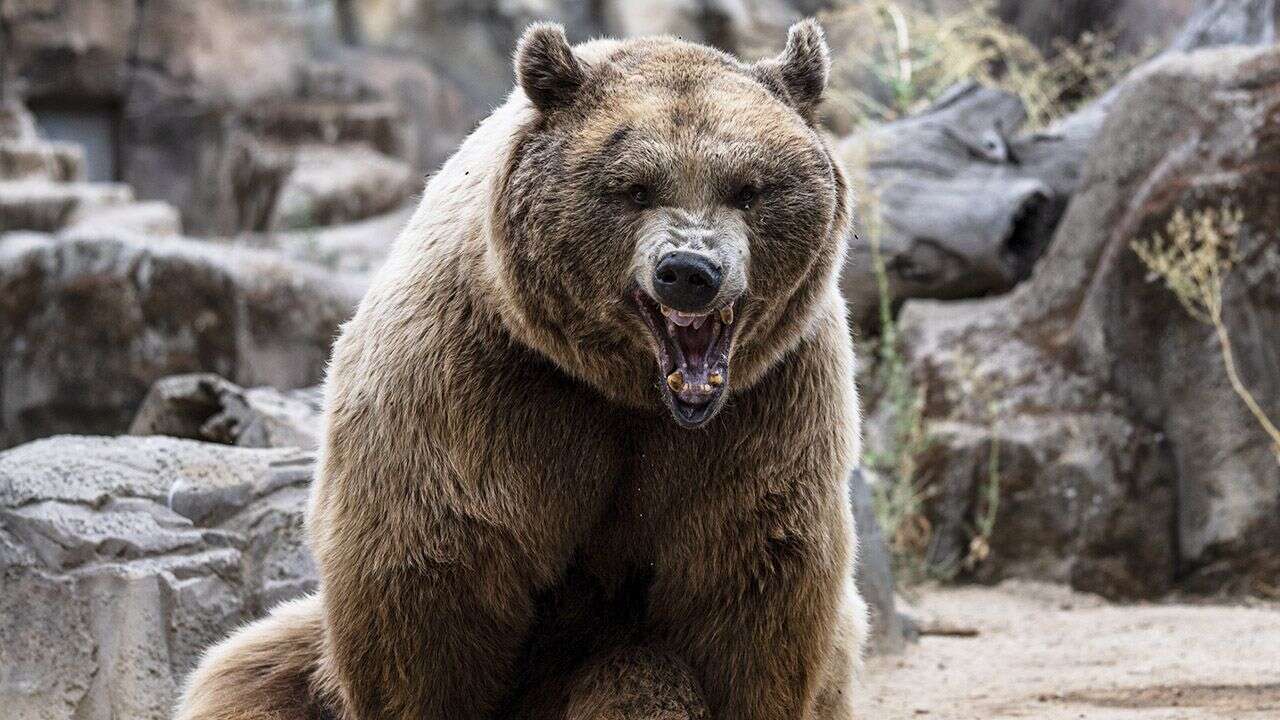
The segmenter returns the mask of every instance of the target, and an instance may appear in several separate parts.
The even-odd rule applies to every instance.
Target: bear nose
[[[664,255],[655,268],[653,280],[656,299],[663,304],[678,311],[691,313],[705,311],[717,294],[721,285],[721,272],[719,266],[706,256],[691,251],[674,251]]]

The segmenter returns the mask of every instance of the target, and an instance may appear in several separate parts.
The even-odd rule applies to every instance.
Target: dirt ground
[[[1219,720],[1280,718],[1280,604],[1268,603],[1115,605],[1053,585],[1013,582],[996,587],[921,589],[910,612],[928,629],[973,636],[926,635],[899,655],[871,658],[859,688],[859,720],[982,720],[998,718],[1042,718],[1046,720]]]

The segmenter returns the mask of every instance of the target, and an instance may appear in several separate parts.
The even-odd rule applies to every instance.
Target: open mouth
[[[635,290],[634,299],[642,317],[654,340],[656,357],[664,388],[663,393],[668,406],[677,422],[683,427],[694,428],[704,425],[719,411],[729,381],[730,359],[735,323],[733,302],[703,314],[684,313],[659,304],[641,290]]]

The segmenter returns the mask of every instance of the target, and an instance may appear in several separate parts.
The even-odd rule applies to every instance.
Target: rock
[[[393,242],[407,224],[416,208],[411,202],[388,213],[368,219],[342,225],[295,230],[260,233],[245,233],[226,241],[237,246],[275,250],[288,258],[348,273],[370,273],[382,264]]]
[[[162,435],[238,445],[244,447],[293,447],[313,450],[318,446],[322,397],[319,387],[282,392],[268,387],[246,390],[213,374],[193,374],[168,377],[157,381],[145,397],[129,430],[130,435]]]
[[[1236,44],[1249,45],[1264,45],[1275,42],[1280,28],[1280,4],[1275,0],[1199,0],[1195,3],[1194,12],[1172,43],[1172,49],[1182,52],[1203,48]]]
[[[340,146],[312,145],[295,150],[293,168],[278,197],[271,226],[278,229],[293,229],[328,226],[362,220],[387,212],[404,203],[414,193],[420,191],[423,180],[409,164],[391,158],[363,145]]]
[[[1081,368],[1108,383],[1144,422],[1160,427],[1168,438],[1177,472],[1179,554],[1192,581],[1199,568],[1226,561],[1248,585],[1255,579],[1272,584],[1280,573],[1265,549],[1280,543],[1280,462],[1272,444],[1231,388],[1212,328],[1193,320],[1164,287],[1151,281],[1129,244],[1164,230],[1175,210],[1233,207],[1243,212],[1244,226],[1238,245],[1241,262],[1226,280],[1224,313],[1242,380],[1272,418],[1280,418],[1280,358],[1273,340],[1280,335],[1280,208],[1272,189],[1280,183],[1280,172],[1273,163],[1280,149],[1280,49],[1264,50],[1228,50],[1173,56],[1155,65],[1117,101],[1089,164],[1089,176],[1078,205],[1065,219],[1054,248],[1060,274],[1044,279],[1046,298],[1058,302],[1052,328],[1071,316],[1066,348],[1078,357]],[[1083,273],[1089,284],[1077,284]]]
[[[865,476],[869,471],[863,468],[853,470],[849,483],[859,544],[859,551],[856,572],[857,587],[870,612],[871,630],[869,649],[873,652],[884,654],[899,652],[904,646],[905,632],[902,619],[895,606],[895,583],[888,548],[875,514],[872,493]]]
[[[18,180],[44,180],[52,182],[68,182],[83,179],[83,153],[79,147],[67,143],[7,140],[0,140],[0,178]]]
[[[875,228],[854,232],[849,239],[849,256],[840,282],[854,320],[863,327],[874,327],[878,321],[880,296],[869,232],[876,233],[892,302],[914,297],[952,299],[1004,292],[1026,279],[1048,243],[1073,188],[1074,177],[1064,177],[1060,156],[1082,152],[1075,144],[1044,136],[1016,137],[1026,118],[1025,107],[1015,95],[970,83],[955,87],[920,115],[878,127],[841,141],[837,152],[860,184],[865,184],[865,214],[875,215]]]
[[[129,235],[155,237],[176,237],[182,234],[181,216],[177,209],[164,201],[144,201],[107,206],[91,207],[76,213],[61,235],[68,238],[89,238],[93,237]]]
[[[391,154],[411,162],[421,176],[441,166],[482,119],[492,104],[482,104],[465,93],[460,81],[449,78],[435,66],[424,63],[412,56],[369,48],[348,48],[335,53],[331,61],[345,68],[368,84],[377,97],[395,101],[397,106],[396,124],[401,151]]]
[[[358,175],[352,185],[358,199],[342,206],[332,195],[316,210],[333,213],[332,223],[380,213],[399,204],[391,195],[412,193],[421,177],[442,159],[478,118],[451,83],[424,67],[412,72],[392,60],[362,63],[363,50],[342,48],[334,32],[325,33],[317,22],[317,9],[292,3],[189,0],[144,3],[139,0],[90,0],[72,3],[21,2],[4,4],[0,35],[5,70],[15,81],[4,86],[6,99],[15,93],[36,101],[36,121],[72,112],[78,121],[111,129],[97,141],[109,162],[112,177],[96,178],[124,181],[141,199],[165,201],[179,210],[189,232],[212,235],[267,229],[293,163],[292,148],[315,143],[363,144],[388,157],[372,160],[365,154],[346,156],[342,166]],[[61,157],[41,157],[0,138],[0,172],[12,178],[70,180]],[[31,114],[8,113],[5,135],[33,137]],[[53,230],[53,223],[27,220],[8,229]],[[315,174],[299,177],[304,196],[317,187]],[[285,146],[284,154],[258,153],[260,145]],[[410,103],[447,101],[439,110],[414,107]],[[297,205],[288,206],[284,215],[296,220]]]
[[[121,205],[132,202],[133,194],[130,188],[122,184],[80,182],[58,183],[41,180],[0,180],[0,232],[23,230],[53,232],[63,228],[85,213],[95,212],[106,206]]]
[[[332,340],[362,294],[365,280],[285,260],[271,253],[179,239],[147,239],[128,235],[68,238],[29,233],[0,235],[0,357],[0,448],[60,432],[119,433],[125,431],[146,391],[161,377],[188,372],[214,372],[244,386],[307,387],[321,380]]]
[[[861,193],[882,217],[878,220],[890,302],[896,307],[907,298],[958,299],[1005,292],[1026,278],[1056,229],[1067,201],[1077,192],[1086,159],[1121,88],[1142,75],[1142,70],[1074,113],[1037,132],[1019,132],[1026,115],[1021,103],[1010,94],[966,84],[954,87],[923,113],[846,138],[839,146],[839,154],[856,181],[867,187]],[[1225,45],[1265,45],[1276,42],[1280,20],[1280,4],[1275,0],[1206,0],[1195,6],[1166,53]],[[841,283],[854,321],[867,330],[878,325],[879,292],[866,233],[854,232]],[[1165,23],[1181,15],[1166,15]]]
[[[1120,52],[1141,53],[1153,42],[1163,45],[1177,33],[1192,13],[1197,0],[1122,0],[1103,2],[1095,0],[999,0],[996,8],[998,16],[1047,54],[1056,53],[1059,43],[1077,41],[1085,32],[1100,35],[1115,43]]]
[[[5,45],[5,59],[12,73],[23,80],[27,90],[35,95],[61,97],[85,96],[102,98],[118,96],[126,81],[126,69],[135,27],[138,21],[139,3],[134,0],[84,0],[66,4],[37,0],[25,2],[8,2],[0,10],[0,41]]]
[[[312,457],[295,449],[241,449],[166,438],[103,438],[59,437],[0,452],[0,668],[0,702],[13,720],[46,720],[123,717],[160,720],[169,717],[180,684],[205,647],[277,602],[314,589],[317,575],[304,546],[302,520]]]
[[[81,147],[39,139],[29,114],[21,104],[10,100],[7,111],[11,118],[11,139],[0,139],[0,233],[17,230],[48,232],[64,231],[76,235],[124,232],[151,235],[178,235],[181,231],[181,224],[176,209],[163,202],[135,202],[132,188],[124,184],[83,181],[85,158]]]
[[[1174,496],[1168,454],[1157,432],[1125,416],[1125,404],[1093,377],[1082,375],[1042,348],[1012,335],[1001,314],[1006,298],[956,303],[908,301],[900,320],[907,362],[917,383],[926,389],[922,411],[927,441],[915,460],[931,534],[925,559],[941,573],[992,582],[1013,576],[1049,579],[1112,597],[1152,597],[1172,589],[1175,579]],[[989,536],[977,530],[994,517]]]
[[[927,510],[935,531],[929,557],[937,563],[955,565],[965,556],[984,503],[984,480],[998,475],[1001,498],[988,559],[967,573],[980,579],[1016,575],[1069,580],[1077,587],[1115,596],[1152,596],[1175,586],[1208,591],[1274,586],[1280,569],[1265,549],[1280,541],[1280,466],[1268,438],[1231,389],[1211,328],[1192,320],[1168,289],[1152,281],[1130,246],[1164,229],[1176,210],[1237,206],[1246,218],[1239,242],[1242,262],[1226,279],[1225,315],[1243,380],[1273,417],[1280,417],[1280,360],[1270,339],[1280,334],[1280,239],[1280,206],[1268,189],[1280,183],[1274,163],[1280,115],[1280,48],[1173,53],[1139,73],[1115,96],[1075,196],[1051,245],[1030,279],[1005,297],[956,303],[908,301],[899,320],[912,377],[926,388],[924,418],[934,443],[916,459],[934,495]]]
[[[0,140],[18,144],[25,144],[36,140],[37,136],[34,119],[27,108],[15,98],[10,96],[8,92],[2,92],[0,96]],[[0,76],[0,83],[6,82],[8,78]],[[0,89],[7,89],[0,85]]]

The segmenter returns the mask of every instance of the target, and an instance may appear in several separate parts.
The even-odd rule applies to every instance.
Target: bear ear
[[[515,72],[520,87],[535,106],[545,112],[571,104],[585,81],[587,72],[570,47],[563,26],[555,23],[535,23],[528,27],[519,41],[515,53]]]
[[[807,120],[811,122],[814,111],[822,100],[827,84],[831,66],[830,53],[822,28],[813,18],[798,22],[790,27],[786,44],[783,52],[774,58],[758,62],[753,68],[756,75],[763,83],[796,109]]]

